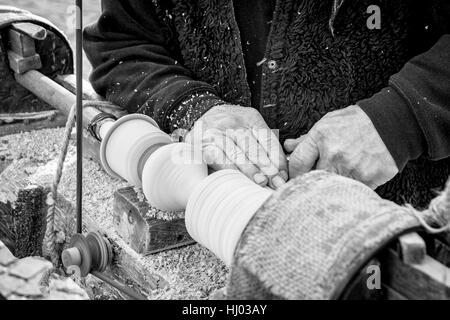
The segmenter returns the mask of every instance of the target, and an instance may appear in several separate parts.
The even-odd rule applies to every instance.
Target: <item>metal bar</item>
[[[77,110],[76,117],[77,122],[76,126],[77,136],[77,187],[76,198],[77,226],[77,232],[81,234],[82,232],[82,206],[83,170],[83,146],[82,142],[83,136],[83,108],[82,104],[83,100],[83,81],[82,40],[83,42],[82,31],[83,20],[82,13],[83,11],[82,0],[76,0],[76,80],[77,84],[76,99],[76,106]]]

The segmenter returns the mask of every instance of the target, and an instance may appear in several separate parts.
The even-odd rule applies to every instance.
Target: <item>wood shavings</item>
[[[173,212],[167,211],[162,211],[155,208],[151,207],[149,211],[146,213],[145,218],[150,219],[157,219],[165,221],[170,221],[178,219],[183,219],[184,217],[184,211],[177,211]]]

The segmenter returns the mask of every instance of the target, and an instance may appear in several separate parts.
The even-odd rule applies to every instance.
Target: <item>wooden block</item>
[[[22,74],[28,71],[33,70],[37,70],[41,68],[42,66],[41,60],[39,55],[37,54],[34,55],[29,57],[22,57],[16,53],[12,51],[8,51],[8,56],[10,68],[17,74]]]
[[[15,244],[16,236],[14,230],[14,223],[12,217],[12,208],[11,204],[7,204],[0,202],[0,243],[2,242],[8,247],[11,252],[15,253]]]
[[[386,250],[380,257],[382,269],[382,280],[383,284],[394,290],[402,296],[408,299],[417,300],[446,300],[450,299],[450,269],[428,256],[425,257],[421,264],[410,265],[403,262],[393,250]]]
[[[187,232],[184,219],[179,219],[171,221],[167,221],[155,219],[148,219],[144,218],[145,214],[149,211],[150,207],[147,202],[139,201],[136,193],[132,187],[116,190],[114,197],[114,221],[117,231],[127,244],[137,252],[143,254],[152,254],[188,245],[195,243]]]
[[[144,255],[150,255],[162,252],[179,248],[185,246],[192,245],[196,243],[191,237],[187,231],[184,219],[178,219],[170,221],[166,221],[155,219],[146,219],[149,226],[149,233],[150,237],[147,251]]]
[[[34,39],[15,30],[10,29],[8,33],[8,38],[9,42],[10,50],[14,52],[23,58],[32,57],[36,54],[35,44]]]
[[[12,29],[33,39],[38,40],[45,40],[47,36],[47,30],[43,27],[33,23],[23,22],[25,23],[16,23],[12,24]]]
[[[416,233],[410,233],[399,237],[399,243],[401,255],[403,262],[407,264],[419,264],[423,262],[425,258],[426,254],[426,245],[424,240]]]
[[[16,237],[14,253],[16,257],[21,258],[32,256],[42,256],[42,242],[45,234],[46,218],[48,207],[46,203],[47,195],[50,189],[46,187],[31,185],[17,191],[17,198],[13,206],[12,217],[14,224],[14,232]]]

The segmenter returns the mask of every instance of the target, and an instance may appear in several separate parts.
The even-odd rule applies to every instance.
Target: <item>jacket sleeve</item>
[[[173,35],[169,27],[164,24],[158,19],[155,6],[151,1],[117,0],[102,0],[102,14],[96,23],[87,27],[84,31],[84,48],[93,68],[90,79],[94,89],[108,100],[126,109],[131,113],[142,112],[154,118],[163,130],[168,132],[175,129],[180,121],[188,127],[209,108],[221,102],[212,86],[204,82],[195,80],[191,72],[180,64],[178,51],[173,44]],[[195,117],[191,115],[192,106],[195,106]],[[186,117],[191,118],[187,122]]]
[[[357,102],[359,106],[367,113],[397,163],[399,169],[403,169],[407,162],[422,156],[432,160],[439,160],[450,156],[450,35],[444,35],[430,50],[410,60],[401,71],[390,78],[389,86],[369,99]]]

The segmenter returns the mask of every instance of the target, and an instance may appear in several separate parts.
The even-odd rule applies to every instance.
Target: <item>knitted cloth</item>
[[[316,171],[302,176],[290,182],[269,199],[250,221],[236,249],[228,290],[228,298],[233,299],[334,299],[338,298],[354,275],[384,246],[401,234],[419,227],[420,223],[412,213],[412,208],[401,207],[392,202],[384,200],[369,188],[356,181],[321,171]],[[429,215],[423,215],[429,223],[437,221]]]

